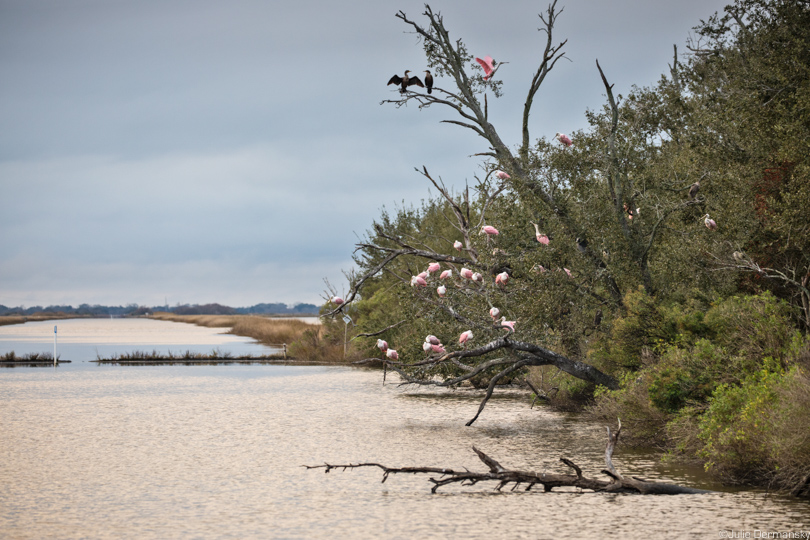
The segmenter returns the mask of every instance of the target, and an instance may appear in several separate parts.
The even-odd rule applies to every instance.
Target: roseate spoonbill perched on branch
[[[500,322],[501,326],[507,327],[514,333],[515,329],[514,328],[516,321],[507,321],[505,316],[501,318]]]
[[[463,267],[459,273],[462,278],[468,279],[472,279],[473,273],[470,269],[464,268]]]
[[[416,85],[420,87],[425,87],[421,80],[417,77],[408,75],[410,71],[406,70],[403,77],[399,77],[398,75],[394,75],[389,81],[386,85],[396,84],[401,86],[400,92],[404,94],[406,91],[408,86]]]
[[[439,285],[441,286],[437,287],[437,293],[440,297],[444,297],[446,294],[446,287],[443,285]]]
[[[476,57],[475,59],[482,67],[485,73],[484,80],[488,80],[494,74],[496,62],[489,56],[485,56],[483,60]]]
[[[436,262],[432,263],[428,266],[428,273],[434,273],[440,270],[440,263]]]
[[[388,346],[387,342],[381,339],[378,339],[376,345],[382,352],[386,352],[388,350]]]
[[[704,216],[704,222],[706,227],[711,230],[716,230],[717,228],[717,224],[714,220],[709,217],[709,213]]]
[[[386,352],[386,356],[390,359],[394,360],[398,360],[399,357],[397,351],[393,349],[388,349]]]
[[[424,351],[426,352],[431,351],[432,347],[432,345],[428,342],[424,342],[422,346],[423,350]]]
[[[471,330],[467,330],[460,335],[459,339],[459,343],[464,346],[466,347],[466,343],[473,338],[473,334]]]
[[[572,274],[571,271],[567,268],[563,268],[563,269],[570,279],[571,276],[572,278]]]
[[[500,314],[500,310],[496,307],[492,307],[489,312],[490,315],[493,320],[496,320],[497,318]]]
[[[571,147],[573,144],[572,140],[566,134],[560,133],[556,133],[555,137],[563,144],[567,147]]]
[[[438,344],[440,345],[431,345],[432,352],[437,353],[443,354],[447,352],[446,351],[442,344]]]
[[[692,184],[689,190],[688,195],[690,199],[694,200],[700,188],[700,184],[698,180],[696,182]]]
[[[494,227],[492,226],[486,225],[484,226],[483,226],[479,234],[487,234],[488,236],[499,235],[499,231]]]
[[[506,285],[509,279],[509,276],[507,272],[503,272],[496,275],[495,282],[497,284]]]
[[[454,242],[453,246],[456,250],[461,251],[463,244],[458,240]]]
[[[425,338],[425,342],[434,345],[439,345],[440,341],[436,336],[432,335],[429,335]]]
[[[476,272],[472,274],[471,279],[472,281],[479,282],[483,282],[483,278],[482,274]]]
[[[331,302],[337,305],[341,305],[342,304],[345,302],[344,299],[339,296],[334,296],[331,298]]]
[[[429,70],[425,70],[424,84],[427,89],[427,93],[431,95],[434,82],[433,76]]]
[[[503,171],[499,170],[498,170],[494,173],[497,178],[501,180],[505,180],[511,178],[510,175]]]
[[[417,285],[422,286],[427,286],[427,283],[425,279],[419,276],[412,276],[410,283],[411,286],[413,287]]]
[[[544,245],[548,245],[550,241],[547,235],[541,233],[539,227],[538,223],[530,222],[534,225],[536,233],[536,238],[538,242]]]
[[[443,280],[452,277],[452,271],[453,270],[449,269],[442,272],[439,277]]]

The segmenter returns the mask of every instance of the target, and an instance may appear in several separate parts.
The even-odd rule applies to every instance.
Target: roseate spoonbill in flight
[[[560,133],[556,133],[555,137],[563,144],[567,147],[571,147],[573,144],[572,140],[566,134]]]
[[[537,223],[531,222],[534,225],[536,233],[536,238],[538,242],[544,245],[548,245],[550,241],[547,235],[541,233],[539,227]]]
[[[510,175],[503,171],[499,170],[498,170],[494,173],[497,178],[501,180],[505,180],[511,178]]]
[[[382,352],[386,352],[388,350],[388,346],[387,342],[381,339],[378,339],[376,345]]]
[[[456,250],[461,251],[463,244],[458,240],[454,242],[453,246]]]
[[[428,273],[434,273],[440,270],[440,263],[436,262],[432,263],[428,266]]]
[[[698,180],[696,182],[692,184],[689,190],[688,195],[690,199],[694,200],[700,188],[700,184]]]
[[[496,320],[497,318],[500,314],[500,310],[496,307],[492,307],[489,312],[490,315],[493,320]]]
[[[446,287],[443,285],[439,285],[441,286],[437,287],[437,293],[440,297],[444,297],[446,294]]]
[[[386,352],[386,356],[390,359],[394,360],[398,360],[399,357],[397,351],[393,349],[388,349]]]
[[[429,70],[425,70],[424,84],[427,89],[427,93],[431,95],[434,82],[433,76]]]
[[[500,323],[501,326],[507,327],[514,333],[515,329],[514,328],[516,321],[507,321],[505,316],[501,318]]]
[[[508,281],[510,276],[507,272],[503,272],[496,275],[495,282],[497,284],[505,285]]]
[[[452,270],[450,269],[446,270],[444,270],[439,277],[443,280],[452,277]]]
[[[483,60],[476,57],[475,59],[482,67],[485,73],[484,81],[487,80],[491,77],[495,70],[495,66],[496,62],[489,56],[485,56]]]
[[[467,330],[460,335],[459,339],[459,343],[464,346],[466,347],[466,343],[473,338],[473,334],[471,330]]]
[[[704,222],[706,227],[711,230],[716,230],[717,228],[717,224],[714,220],[709,217],[709,213],[704,216]]]
[[[473,273],[470,269],[464,268],[462,268],[460,272],[459,272],[461,277],[467,279],[472,279],[473,275]]]
[[[429,335],[425,338],[425,342],[434,345],[439,345],[440,341],[436,336],[432,335]]]
[[[421,80],[417,77],[408,75],[410,71],[406,70],[403,77],[399,77],[398,75],[394,75],[388,82],[387,85],[396,84],[401,86],[400,93],[404,94],[406,91],[408,86],[416,85],[420,87],[425,87]]]
[[[331,298],[331,302],[337,305],[341,305],[342,304],[345,302],[344,299],[339,296],[334,296]]]
[[[492,226],[486,225],[484,226],[483,226],[479,234],[487,234],[488,236],[499,235],[499,231],[494,227]]]

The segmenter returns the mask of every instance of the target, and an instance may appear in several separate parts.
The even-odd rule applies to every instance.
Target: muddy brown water
[[[467,391],[445,392],[382,384],[381,372],[340,367],[249,365],[206,366],[105,366],[77,357],[72,364],[51,368],[13,368],[0,371],[0,538],[576,538],[615,535],[631,538],[668,537],[756,537],[768,532],[810,531],[810,504],[758,490],[731,490],[713,482],[701,469],[663,463],[657,453],[618,448],[613,460],[621,473],[719,491],[708,495],[650,496],[607,495],[569,491],[495,492],[492,485],[453,486],[431,495],[427,476],[393,475],[383,484],[381,472],[373,469],[325,473],[303,469],[304,464],[378,462],[393,466],[426,465],[485,470],[471,449],[474,444],[510,468],[568,472],[557,460],[563,455],[576,461],[587,475],[598,475],[604,464],[604,428],[576,417],[529,407],[524,395],[510,392],[493,399],[474,426],[463,425],[475,412],[480,394]]]

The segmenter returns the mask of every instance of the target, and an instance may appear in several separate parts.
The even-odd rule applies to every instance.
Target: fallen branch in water
[[[433,477],[428,479],[433,485],[431,492],[435,494],[439,487],[455,483],[470,487],[480,482],[491,481],[499,482],[495,489],[499,491],[511,483],[515,485],[510,489],[514,491],[524,484],[527,492],[537,485],[543,486],[544,492],[549,492],[558,487],[574,487],[598,492],[652,494],[692,494],[711,493],[709,491],[670,484],[651,482],[633,477],[622,477],[616,470],[612,462],[612,454],[619,437],[621,426],[620,420],[618,429],[613,433],[607,427],[608,439],[605,456],[607,468],[601,472],[610,478],[606,481],[583,476],[581,468],[572,461],[564,457],[559,460],[573,470],[575,474],[557,474],[512,470],[505,468],[498,462],[474,446],[472,448],[482,462],[489,468],[489,472],[473,472],[467,469],[461,470],[433,467],[390,467],[377,463],[365,463],[341,465],[326,464],[314,466],[304,465],[308,469],[324,469],[325,474],[334,469],[351,469],[365,467],[376,467],[383,470],[383,483],[387,480],[389,475],[400,473],[441,475],[437,478]]]

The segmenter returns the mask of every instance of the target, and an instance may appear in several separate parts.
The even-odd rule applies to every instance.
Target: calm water
[[[692,496],[628,496],[582,493],[495,493],[491,486],[453,487],[432,496],[427,477],[391,476],[384,485],[377,470],[319,472],[304,470],[304,464],[374,461],[394,466],[423,465],[484,469],[469,447],[474,444],[508,466],[563,472],[557,461],[561,454],[572,458],[591,476],[603,468],[604,428],[572,417],[529,408],[525,398],[516,394],[494,399],[473,427],[463,425],[475,412],[479,396],[470,392],[417,391],[382,384],[380,372],[347,368],[250,365],[204,366],[102,366],[76,359],[73,364],[56,367],[0,369],[0,538],[573,538],[615,535],[628,538],[685,537],[719,538],[720,531],[809,531],[809,504],[752,490]],[[657,455],[618,448],[614,461],[623,473],[718,490],[699,470],[662,465]],[[180,324],[172,345],[189,345],[197,327]]]

